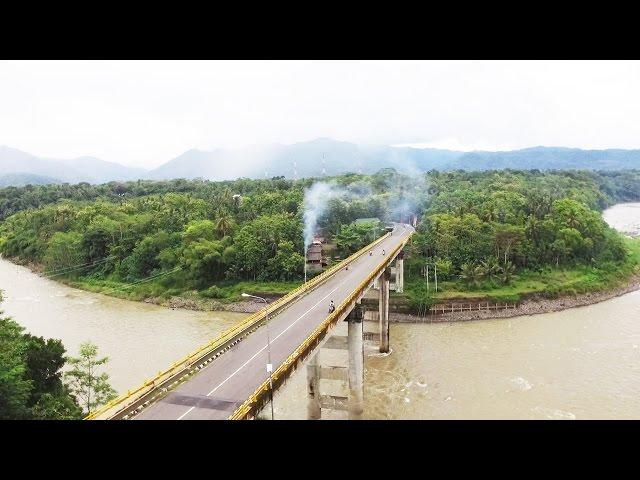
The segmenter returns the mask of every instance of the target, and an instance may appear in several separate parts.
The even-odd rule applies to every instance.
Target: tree
[[[511,282],[515,276],[515,267],[512,262],[506,262],[500,269],[501,273],[500,278],[503,284],[507,285],[511,283]]]
[[[65,363],[65,349],[61,340],[51,339],[46,340],[42,337],[37,337],[27,334],[23,336],[26,342],[24,356],[27,369],[24,374],[32,381],[31,405],[37,403],[41,396],[45,394],[58,394],[63,387],[61,370]]]
[[[501,225],[496,231],[494,235],[494,241],[497,247],[498,255],[499,257],[501,250],[504,258],[502,262],[506,263],[513,247],[523,240],[524,236],[524,230],[522,227],[510,225]]]
[[[160,231],[155,234],[146,237],[136,245],[131,254],[122,262],[121,267],[126,276],[127,280],[132,280],[149,276],[156,269],[160,267],[160,261],[158,257],[161,251],[171,246],[174,240],[166,231]]]
[[[267,262],[267,269],[265,272],[267,278],[282,280],[293,280],[303,271],[304,257],[294,250],[293,242],[288,241],[279,242],[277,254]]]
[[[62,382],[60,371],[65,362],[64,354],[65,350],[60,340],[48,340],[23,333],[24,329],[9,318],[0,318],[0,419],[72,419],[81,417],[81,409],[67,387]]]
[[[470,287],[475,288],[479,287],[483,276],[482,268],[479,266],[472,263],[466,263],[461,266],[461,272],[460,277],[465,284]]]
[[[31,391],[31,382],[24,375],[26,367],[22,358],[20,336],[24,329],[9,318],[0,318],[0,419],[20,419],[28,417],[28,409],[26,405]]]
[[[32,409],[32,418],[40,420],[48,419],[67,420],[82,419],[82,410],[66,386],[63,395],[55,395],[50,393],[46,393],[42,395]]]
[[[98,358],[98,347],[90,342],[85,342],[80,345],[79,357],[75,358],[70,358],[68,362],[73,368],[65,374],[65,378],[69,380],[69,385],[72,391],[79,400],[86,414],[116,397],[116,392],[108,383],[108,374],[104,373],[98,374],[97,369],[108,362],[108,357]]]
[[[480,265],[482,271],[483,277],[490,281],[494,281],[497,280],[501,270],[497,260],[492,256],[481,262]]]
[[[232,223],[231,219],[229,215],[224,214],[220,215],[216,223],[216,229],[220,236],[221,237],[226,236],[231,229]]]
[[[56,232],[51,238],[49,242],[45,257],[45,264],[51,270],[56,270],[79,265],[84,263],[84,258],[82,244],[83,236],[78,232]]]

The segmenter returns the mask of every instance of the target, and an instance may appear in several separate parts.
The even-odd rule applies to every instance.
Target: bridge
[[[269,402],[273,395],[298,368],[306,364],[308,383],[308,418],[319,419],[323,408],[347,410],[350,418],[360,418],[363,406],[364,336],[362,298],[372,287],[378,290],[379,306],[376,314],[379,331],[370,337],[378,341],[380,352],[389,352],[389,325],[388,320],[390,279],[395,269],[395,290],[403,291],[403,248],[415,230],[409,224],[394,224],[393,230],[338,264],[249,317],[137,388],[114,400],[89,415],[86,419],[133,419],[137,420],[160,419],[182,420],[195,419],[254,419]],[[323,366],[317,353],[322,348],[348,350],[348,367]],[[323,378],[343,380],[348,386],[349,395],[340,397],[321,394],[319,381]],[[329,313],[328,308],[331,300],[336,304],[335,312]],[[346,325],[347,335],[337,335]]]

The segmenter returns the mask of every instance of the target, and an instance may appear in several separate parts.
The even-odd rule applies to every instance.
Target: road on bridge
[[[226,419],[269,377],[266,370],[267,358],[267,329],[261,327],[213,361],[158,401],[139,413],[134,419],[150,420],[157,419],[186,420]],[[409,225],[396,224],[392,235],[375,246],[372,255],[365,254],[350,263],[349,270],[341,269],[321,285],[294,302],[280,314],[270,317],[269,328],[271,359],[274,372],[328,315],[329,304],[332,299],[337,307],[351,294],[382,261],[383,250],[388,254],[403,241],[414,229]]]

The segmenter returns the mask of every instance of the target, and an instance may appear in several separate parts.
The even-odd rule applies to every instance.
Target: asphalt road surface
[[[269,335],[271,360],[274,372],[328,315],[329,304],[332,299],[337,307],[345,300],[382,260],[383,249],[387,256],[414,229],[409,225],[396,224],[393,234],[375,247],[372,255],[364,254],[349,265],[349,270],[341,269],[322,285],[296,301],[280,314],[270,318],[268,328],[261,327],[155,403],[149,406],[133,419],[145,420],[166,419],[177,420],[199,420],[226,419],[269,377],[265,366],[268,362],[267,335]]]

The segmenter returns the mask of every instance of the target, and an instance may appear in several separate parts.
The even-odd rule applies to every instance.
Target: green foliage
[[[338,232],[334,236],[334,240],[339,250],[346,256],[350,255],[373,241],[381,235],[383,231],[382,225],[379,220],[371,220],[373,221],[356,222],[341,226]]]
[[[24,333],[23,328],[9,318],[0,318],[0,419],[80,419],[81,411],[75,399],[61,379],[61,370],[65,362],[65,350],[60,340],[45,339]]]
[[[25,376],[26,368],[23,356],[23,344],[21,340],[22,329],[18,324],[7,318],[0,318],[0,419],[17,419],[26,418],[30,415],[27,405],[32,387],[32,381]]]
[[[44,260],[45,265],[48,270],[54,270],[67,269],[84,263],[85,259],[84,253],[82,249],[83,236],[78,232],[55,232],[49,241]]]
[[[451,172],[444,174],[433,172],[430,177],[434,194],[413,242],[417,244],[415,253],[429,257],[438,257],[451,260],[454,270],[463,276],[468,285],[477,287],[482,272],[478,269],[473,276],[469,266],[493,257],[503,266],[511,262],[516,270],[526,268],[541,268],[547,265],[562,266],[589,264],[599,260],[624,261],[625,249],[618,234],[606,225],[598,211],[615,200],[608,192],[600,190],[603,179],[608,178],[605,173],[569,172],[520,172],[507,170],[499,172]],[[487,274],[491,282],[495,280],[495,267]],[[509,282],[511,276],[508,271],[504,281]]]
[[[423,288],[411,288],[406,290],[406,294],[410,307],[416,310],[421,311],[427,310],[437,303],[435,298],[432,293],[427,291]]]
[[[41,263],[75,285],[130,298],[169,297],[169,293],[202,290],[227,282],[299,282],[303,273],[302,214],[303,190],[315,180],[292,181],[276,178],[269,180],[240,180],[219,182],[177,180],[165,182],[142,181],[99,185],[54,185],[0,189],[0,218],[7,217],[0,225],[0,253],[19,262]],[[397,220],[410,211],[420,216],[419,228],[409,247],[407,261],[408,281],[412,275],[422,278],[423,261],[436,262],[440,282],[459,281],[475,291],[506,288],[526,271],[537,271],[549,267],[566,270],[610,262],[619,266],[628,261],[628,245],[602,221],[599,211],[618,200],[640,199],[640,171],[626,172],[540,171],[430,172],[424,175],[404,175],[389,168],[372,175],[347,174],[331,179],[345,194],[332,197],[317,224],[345,257],[381,234],[382,221]],[[379,218],[373,223],[356,219]],[[234,296],[225,294],[224,301]]]
[[[218,299],[226,297],[225,296],[225,294],[223,290],[217,286],[216,285],[212,285],[212,286],[200,292],[200,295],[206,298]]]
[[[116,391],[108,384],[108,374],[104,373],[98,373],[97,368],[107,363],[109,357],[98,358],[98,347],[90,342],[86,342],[80,345],[79,357],[75,358],[71,358],[67,361],[72,366],[71,370],[65,373],[65,377],[69,382],[69,387],[79,400],[86,414],[87,414],[116,397]]]

